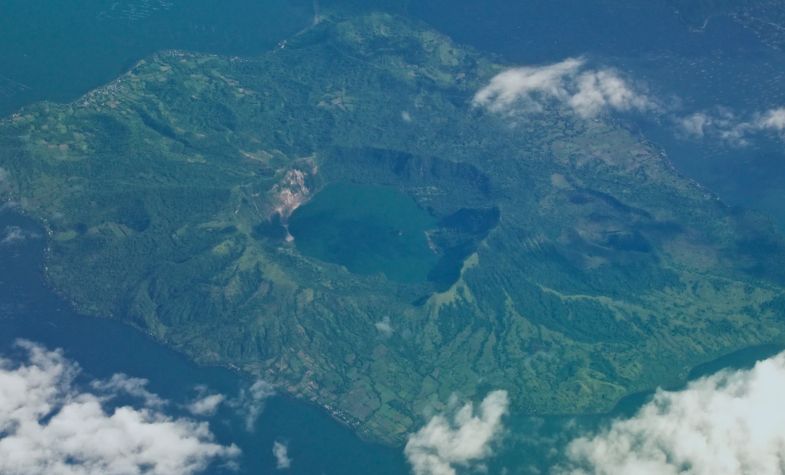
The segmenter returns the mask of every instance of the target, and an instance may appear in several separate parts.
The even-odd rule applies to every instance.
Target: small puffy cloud
[[[0,238],[0,246],[9,246],[31,239],[36,239],[40,237],[40,235],[34,232],[26,230],[18,226],[11,225],[13,226],[6,226],[3,231],[2,235]]]
[[[171,418],[154,407],[123,406],[111,408],[109,402],[119,395],[114,392],[117,388],[124,392],[130,381],[141,382],[125,377],[91,385],[93,392],[80,389],[76,381],[81,371],[76,364],[66,359],[61,352],[48,350],[31,342],[22,341],[17,344],[26,354],[20,363],[0,357],[0,473],[19,475],[35,475],[44,473],[52,475],[185,475],[200,472],[219,459],[230,461],[239,455],[239,448],[217,444],[207,425],[182,418]]]
[[[698,112],[700,113],[695,113],[683,118],[679,119],[679,124],[682,129],[687,135],[695,137],[703,137],[709,128],[714,125],[714,120],[711,115],[704,112]]]
[[[578,475],[591,474],[606,475],[639,474],[739,475],[743,474],[774,475],[785,473],[785,412],[782,405],[785,400],[785,353],[776,357],[757,363],[753,369],[723,372],[695,381],[682,391],[658,391],[651,402],[647,404],[632,418],[616,421],[599,433],[574,439],[567,448],[568,463],[556,469],[555,473]]]
[[[215,414],[221,404],[225,401],[226,397],[221,394],[208,394],[206,388],[201,387],[197,389],[199,394],[193,401],[186,406],[187,410],[192,414],[196,416],[211,416]]]
[[[490,83],[475,94],[473,101],[475,105],[487,107],[490,111],[501,112],[508,110],[517,104],[523,102],[539,110],[538,103],[534,96],[539,95],[556,99],[565,100],[570,96],[566,88],[566,78],[574,78],[578,71],[584,64],[583,60],[571,58],[558,63],[539,67],[524,67],[509,69],[498,74],[491,79]]]
[[[105,393],[116,395],[123,394],[142,400],[146,407],[158,407],[163,406],[167,403],[157,395],[149,391],[146,387],[149,381],[145,379],[130,377],[124,374],[115,374],[108,380],[99,380],[91,382],[91,387]]]
[[[0,211],[11,210],[17,210],[21,208],[20,203],[16,201],[8,201],[0,205]]]
[[[255,425],[258,418],[264,410],[266,399],[276,394],[274,386],[270,383],[260,379],[255,382],[249,387],[241,390],[238,397],[228,403],[243,415],[245,421],[246,429],[250,432],[254,430]]]
[[[493,452],[493,443],[497,440],[503,429],[502,418],[507,412],[509,403],[507,392],[499,389],[488,394],[476,412],[471,402],[465,405],[452,414],[441,414],[433,416],[427,424],[415,433],[409,436],[405,449],[405,454],[413,469],[414,475],[456,475],[456,467],[475,468]]]
[[[769,130],[782,131],[785,127],[785,108],[776,108],[768,111],[761,115],[754,123],[755,127],[762,130]]]
[[[726,108],[718,107],[712,110],[697,112],[684,117],[677,118],[676,121],[680,129],[686,136],[694,138],[701,138],[708,137],[718,139],[737,145],[742,145],[746,143],[744,137],[748,133],[751,126],[749,123],[739,119],[732,111]]]
[[[288,446],[284,443],[277,441],[273,444],[272,452],[276,460],[276,469],[281,470],[287,469],[291,467],[292,461],[288,454]]]
[[[653,107],[653,103],[645,96],[634,91],[616,72],[606,69],[601,70],[584,72],[577,77],[577,92],[569,98],[568,104],[582,117],[593,117],[608,109],[621,111],[638,110],[643,111]]]
[[[687,136],[695,138],[709,138],[718,139],[733,146],[744,146],[750,144],[750,138],[757,134],[768,132],[774,132],[782,134],[785,130],[785,108],[776,108],[763,112],[757,112],[746,118],[742,118],[725,108],[717,108],[714,110],[697,112],[682,118],[677,119],[678,126]]]
[[[375,323],[375,327],[383,336],[387,337],[391,336],[394,332],[389,316],[385,316],[382,320]]]
[[[548,102],[566,105],[575,113],[584,118],[591,118],[608,111],[652,110],[657,108],[656,103],[646,95],[638,91],[615,70],[607,68],[597,69],[587,68],[585,60],[577,58],[569,58],[561,62],[537,67],[524,67],[509,69],[498,74],[484,87],[475,94],[472,104],[499,113],[533,113],[541,111]]]

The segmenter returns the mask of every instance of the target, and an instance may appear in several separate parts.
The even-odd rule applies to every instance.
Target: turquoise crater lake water
[[[379,186],[339,183],[329,185],[314,196],[313,200],[294,211],[289,222],[289,231],[295,239],[296,246],[303,254],[328,262],[343,265],[351,272],[364,275],[381,273],[391,280],[407,283],[427,281],[429,273],[441,257],[429,244],[427,232],[436,227],[437,220],[420,207],[411,197],[393,188]]]

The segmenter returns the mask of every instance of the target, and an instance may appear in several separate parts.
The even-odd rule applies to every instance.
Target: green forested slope
[[[53,285],[85,312],[122,319],[204,363],[230,365],[271,380],[293,394],[315,401],[369,435],[393,442],[420,423],[424,409],[444,404],[452,393],[479,398],[489,389],[509,389],[516,412],[567,413],[608,410],[624,394],[681,379],[691,366],[747,345],[781,340],[785,322],[785,247],[762,219],[733,212],[694,183],[679,176],[657,150],[611,119],[585,121],[555,107],[511,125],[509,118],[472,107],[471,96],[503,67],[418,25],[387,16],[373,15],[353,20],[327,20],[259,58],[228,58],[169,51],[143,61],[116,81],[69,105],[39,104],[6,119],[0,127],[1,191],[46,223],[51,235],[46,271]],[[299,249],[286,224],[300,220],[330,232],[330,248]],[[413,223],[402,222],[412,201],[426,214]],[[434,256],[407,260],[406,251],[422,257],[424,241]],[[385,245],[396,249],[400,257],[384,256]],[[378,202],[363,194],[378,186]]]

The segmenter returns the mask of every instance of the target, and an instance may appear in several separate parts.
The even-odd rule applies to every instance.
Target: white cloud
[[[264,410],[266,399],[276,394],[274,386],[270,383],[260,379],[248,388],[241,390],[238,398],[228,403],[235,408],[244,416],[246,428],[249,432],[253,431],[258,418]]]
[[[40,235],[34,232],[26,230],[18,226],[12,226],[6,226],[3,232],[2,238],[0,238],[0,246],[10,246],[24,241],[28,239],[36,239],[40,237]]]
[[[781,131],[785,128],[785,108],[776,108],[768,111],[758,117],[754,124],[757,128],[762,130],[766,129],[770,130]]]
[[[215,414],[218,408],[226,399],[224,395],[220,394],[207,394],[201,391],[199,397],[187,405],[187,410],[192,414],[198,416],[211,416]]]
[[[108,401],[117,395],[112,392],[118,386],[112,383],[92,385],[95,392],[80,390],[76,381],[80,373],[80,368],[57,351],[49,351],[33,343],[22,341],[17,344],[26,352],[25,360],[15,364],[10,359],[0,358],[0,473],[12,475],[137,475],[186,475],[202,471],[212,462],[219,459],[230,461],[240,454],[236,446],[223,446],[216,443],[207,425],[182,418],[170,418],[155,408],[123,406],[107,410]]]
[[[124,374],[115,374],[108,380],[98,380],[91,382],[91,387],[104,393],[117,394],[123,393],[143,401],[146,407],[159,407],[163,406],[167,403],[157,395],[149,391],[146,387],[148,383],[146,379],[130,377]]]
[[[711,115],[704,112],[698,112],[700,113],[695,113],[683,118],[679,119],[679,124],[683,130],[685,132],[689,135],[695,137],[703,137],[709,128],[714,125],[714,120]]]
[[[394,332],[389,316],[385,316],[381,321],[375,322],[375,327],[382,335],[387,337],[391,336]]]
[[[653,107],[653,103],[645,96],[634,91],[618,74],[611,70],[605,69],[601,70],[584,72],[577,77],[578,90],[569,100],[570,106],[580,115],[584,117],[593,117],[608,109],[621,111],[638,110],[646,110]]]
[[[567,450],[568,463],[555,471],[555,473],[613,475],[631,474],[738,475],[748,474],[765,475],[778,475],[785,472],[785,354],[758,363],[750,370],[722,372],[694,382],[682,391],[658,391],[651,402],[647,404],[632,418],[613,422],[608,428],[595,435],[581,437],[571,442]]]
[[[483,106],[494,112],[504,112],[521,103],[536,110],[540,110],[541,108],[535,94],[564,101],[570,96],[566,88],[566,78],[575,76],[577,72],[583,65],[583,60],[570,58],[562,62],[540,67],[524,67],[509,69],[500,73],[493,77],[488,85],[478,91],[474,96],[473,103],[478,106]]]
[[[292,461],[288,454],[288,446],[281,442],[274,442],[272,451],[276,460],[276,467],[278,470],[282,470],[290,468]]]
[[[7,201],[0,205],[0,211],[11,210],[17,210],[21,208],[20,203],[16,201]]]
[[[746,145],[745,136],[751,129],[751,124],[741,120],[729,109],[721,107],[717,107],[710,111],[703,111],[694,113],[687,116],[676,119],[677,123],[680,128],[687,136],[695,138],[702,138],[707,137],[719,139],[737,145]]]
[[[677,119],[678,126],[689,136],[695,138],[714,138],[735,146],[744,146],[749,144],[751,136],[765,132],[774,132],[783,133],[785,129],[785,108],[776,108],[763,112],[755,113],[745,119],[740,118],[730,110],[718,107],[714,110],[697,112],[685,117]]]
[[[452,415],[434,415],[427,424],[417,432],[409,436],[405,449],[405,454],[416,475],[456,475],[456,466],[474,468],[492,454],[493,444],[503,430],[502,418],[507,412],[509,403],[507,391],[498,390],[488,394],[476,413],[471,403],[465,405]]]
[[[657,108],[656,103],[644,94],[636,90],[616,71],[608,68],[596,69],[587,69],[585,60],[577,58],[569,58],[561,62],[537,67],[524,67],[509,69],[498,74],[484,87],[475,94],[473,104],[498,113],[513,113],[520,112],[529,113],[542,111],[547,102],[563,104],[583,118],[591,118],[608,111],[652,110]]]

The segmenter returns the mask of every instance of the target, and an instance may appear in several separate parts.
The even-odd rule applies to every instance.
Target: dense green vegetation
[[[555,107],[521,121],[473,108],[470,98],[502,67],[419,25],[379,14],[350,20],[328,19],[259,58],[229,58],[172,51],[142,61],[121,78],[69,105],[39,104],[21,111],[0,124],[0,190],[47,224],[51,237],[46,271],[53,285],[85,312],[122,319],[204,363],[230,365],[270,380],[295,395],[313,400],[369,435],[394,442],[421,422],[425,409],[441,407],[452,393],[478,398],[490,389],[509,389],[517,412],[566,413],[608,410],[625,394],[682,379],[691,367],[744,346],[784,340],[785,244],[761,218],[733,212],[694,183],[678,175],[658,151],[612,119],[585,121]],[[374,234],[384,239],[373,245],[363,241]]]

